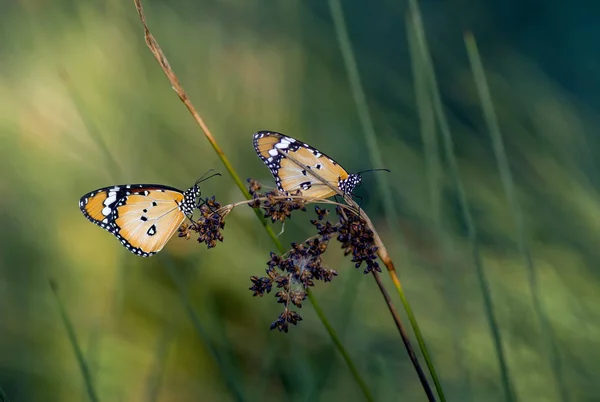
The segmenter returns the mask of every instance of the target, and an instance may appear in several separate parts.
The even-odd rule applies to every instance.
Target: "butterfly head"
[[[183,193],[184,198],[180,205],[180,209],[185,215],[189,216],[193,215],[194,211],[197,207],[198,204],[197,201],[201,194],[200,188],[198,184],[194,184],[194,185]]]
[[[362,180],[362,176],[361,175],[357,173],[352,173],[354,174],[349,174],[347,178],[339,181],[339,187],[341,191],[345,194],[352,194],[354,188],[360,184]]]
[[[200,184],[202,182],[216,176],[221,176],[221,173],[214,173],[210,175],[209,174],[214,171],[211,169],[198,179],[193,186],[184,192],[184,198],[181,209],[185,214],[189,216],[193,214],[194,210],[200,207],[203,203],[203,201],[199,199],[201,195]]]
[[[352,194],[355,187],[359,185],[362,181],[362,173],[378,171],[382,171],[391,172],[387,169],[370,169],[351,174],[349,174],[347,178],[339,181],[339,187],[341,191],[345,194]]]

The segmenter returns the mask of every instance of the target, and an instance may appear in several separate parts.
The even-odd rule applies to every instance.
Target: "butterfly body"
[[[353,190],[361,181],[361,176],[357,174],[350,174],[340,165],[331,158],[310,145],[280,133],[271,131],[259,131],[253,135],[254,148],[260,159],[267,165],[274,177],[279,191],[290,193],[300,190],[304,196],[317,199],[328,198],[338,193],[329,186],[337,188],[344,194],[351,194]]]
[[[197,200],[200,195],[200,190],[197,184],[185,191],[163,185],[149,184],[128,184],[101,188],[86,194],[79,201],[80,210],[88,220],[113,234],[128,250],[139,256],[148,257],[160,251],[180,226],[186,217],[191,217],[197,206]]]

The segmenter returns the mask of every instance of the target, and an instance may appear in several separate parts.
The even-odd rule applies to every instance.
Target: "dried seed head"
[[[251,276],[250,279],[253,284],[250,290],[254,291],[253,296],[262,296],[266,293],[270,293],[272,286],[272,281],[267,278],[259,278],[255,276]]]
[[[274,329],[276,328],[281,332],[288,332],[289,324],[297,325],[298,322],[302,320],[300,315],[294,311],[290,310],[286,308],[280,315],[277,320],[272,323],[270,329]]]
[[[178,237],[182,237],[188,240],[190,239],[191,235],[190,225],[184,222],[185,223],[182,223],[178,230]]]
[[[336,239],[340,242],[345,255],[352,254],[352,260],[357,268],[365,264],[364,272],[369,273],[375,270],[381,272],[377,259],[373,232],[362,217],[349,208],[338,206],[335,211],[339,221],[333,223],[326,219],[329,210],[315,206],[316,219],[310,221],[318,234],[302,243],[292,243],[289,251],[281,255],[271,252],[270,259],[267,263],[266,276],[262,277],[250,276],[252,284],[250,288],[254,296],[262,296],[275,288],[277,289],[275,296],[277,303],[283,304],[284,310],[270,327],[286,333],[290,324],[296,325],[301,319],[300,315],[292,309],[301,307],[307,296],[307,289],[319,281],[329,282],[338,275],[336,271],[325,267],[321,256],[327,251],[330,240],[337,235]],[[293,195],[272,191],[262,194],[258,193],[260,186],[255,182],[250,183],[251,194],[256,198],[249,206],[263,208],[266,217],[270,217],[273,222],[286,220],[294,210],[305,210],[306,199],[301,197],[300,190]]]
[[[315,281],[321,280],[326,282],[330,281],[337,275],[336,271],[324,267],[321,256],[327,249],[328,241],[320,238],[315,238],[302,243],[291,243],[291,250],[282,256],[271,252],[266,271],[267,276],[260,278],[254,276],[250,278],[252,285],[250,289],[254,295],[260,296],[270,292],[273,286],[279,289],[275,295],[277,302],[284,305],[284,311],[270,328],[277,328],[281,331],[287,332],[288,324],[295,324],[301,319],[299,315],[290,309],[293,305],[300,309],[307,296],[306,290],[310,287],[315,285]]]
[[[378,249],[375,245],[374,240],[374,235],[372,231],[360,216],[353,214],[346,214],[342,207],[337,206],[336,211],[339,217],[338,235],[337,239],[341,244],[345,255],[352,254],[352,261],[355,262],[355,267],[359,268],[364,261],[366,265],[364,272],[366,275],[374,270],[381,272],[379,265],[376,260],[377,258],[376,253]]]
[[[225,223],[224,218],[234,207],[230,205],[223,207],[222,208],[220,203],[216,201],[214,195],[213,197],[205,199],[203,204],[199,208],[200,216],[194,224],[187,227],[187,232],[180,229],[180,237],[189,237],[190,235],[189,231],[193,231],[199,234],[197,240],[201,243],[205,243],[210,248],[216,247],[217,241],[222,242],[223,238],[221,231],[224,227]]]
[[[248,203],[248,207],[249,206],[252,208],[259,208],[261,204],[261,203],[259,199],[254,199],[254,200]]]
[[[249,183],[248,186],[248,190],[250,194],[250,195],[254,196],[256,194],[261,190],[262,186],[259,182],[251,178],[248,178],[247,181]]]
[[[264,218],[271,218],[272,223],[278,221],[283,222],[288,218],[290,218],[292,211],[299,210],[306,211],[305,205],[306,201],[301,198],[288,198],[288,194],[283,193],[275,190],[265,193],[266,200],[262,201],[262,209],[265,211]],[[301,196],[301,192],[298,190],[293,196],[297,197]]]
[[[317,204],[315,207],[315,211],[317,215],[317,219],[320,221],[324,219],[329,213],[329,210],[320,208]]]

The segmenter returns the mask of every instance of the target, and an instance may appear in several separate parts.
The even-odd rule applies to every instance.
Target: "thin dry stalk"
[[[158,43],[151,33],[148,27],[142,5],[140,0],[133,0],[144,29],[145,42],[160,65],[172,87],[202,130],[209,142],[232,176],[239,188],[244,190],[242,190],[247,199],[249,195],[240,177],[234,173],[234,169],[226,156],[214,138],[211,132],[193,105],[180,83],[178,78],[173,71],[167,59]]]
[[[202,130],[205,136],[219,157],[236,184],[246,199],[251,199],[250,193],[222,150],[218,145],[212,134],[205,123],[192,104],[172,69],[166,57],[160,47],[148,28],[142,5],[141,0],[133,0],[144,29],[145,40],[147,45],[158,62],[170,83],[172,87]],[[374,399],[365,381],[360,374],[349,354],[312,293],[313,292],[307,291],[308,298],[313,306],[320,320],[327,331],[332,341],[344,360],[353,377],[362,391],[366,399],[370,401]],[[267,233],[282,254],[285,250],[272,228],[262,216],[259,208],[253,208],[254,212],[262,224]]]
[[[348,205],[346,208],[357,214],[362,218],[373,233],[374,242],[378,249],[377,254],[386,267],[396,286],[401,289],[400,282],[396,274],[396,270],[392,259],[388,253],[386,247],[369,217],[351,197],[351,195],[342,192],[338,187],[333,185],[313,170],[311,174],[317,178],[320,182],[327,186],[341,196]],[[423,371],[407,334],[395,307],[376,270],[372,270],[373,276],[379,287],[398,329],[410,359],[418,375],[429,401],[436,401],[435,397],[429,384],[428,380]],[[285,154],[286,157],[303,169],[305,167],[291,155]],[[279,153],[284,152],[278,148]]]

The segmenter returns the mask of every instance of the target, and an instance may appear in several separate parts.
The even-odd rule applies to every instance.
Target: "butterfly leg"
[[[200,209],[201,206],[205,204],[206,204],[206,200],[201,198],[197,201],[196,205],[196,209]]]

